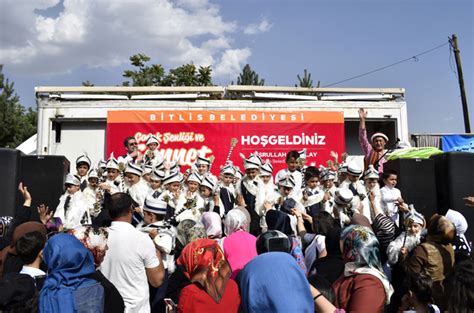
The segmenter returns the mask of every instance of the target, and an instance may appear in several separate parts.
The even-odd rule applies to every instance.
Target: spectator
[[[406,287],[407,291],[405,295],[403,296],[401,305],[400,310],[407,311],[424,312],[431,313],[440,312],[439,308],[436,305],[432,304],[433,300],[432,295],[432,280],[427,274],[423,273],[415,273],[407,276],[405,280]]]
[[[228,212],[224,222],[224,227],[227,237],[223,238],[221,242],[224,252],[224,254],[230,265],[232,270],[231,278],[235,278],[240,270],[253,258],[257,255],[256,246],[256,237],[248,232],[249,227],[249,223],[245,214],[239,209],[233,209]]]
[[[310,313],[314,312],[314,305],[311,294],[310,287],[305,275],[292,256],[284,252],[268,252],[257,256],[246,265],[239,274],[237,278],[240,287],[242,304],[241,308],[244,313],[263,312],[285,313],[289,312]],[[275,275],[278,270],[284,271],[285,275]]]
[[[198,239],[187,245],[176,262],[184,268],[184,273],[189,279],[191,283],[182,289],[179,299],[178,306],[178,312],[234,312],[238,312],[240,302],[240,298],[237,284],[230,278],[231,270],[229,264],[226,260],[222,251],[215,240],[207,239]]]
[[[214,212],[204,212],[202,215],[201,219],[206,229],[207,237],[211,239],[214,239],[219,240],[222,236],[222,222],[220,217],[218,213]]]
[[[451,294],[449,299],[448,310],[449,312],[458,313],[466,313],[474,311],[474,262],[472,259],[461,262],[455,266],[452,276],[450,278],[450,284],[452,288]]]
[[[45,264],[48,266],[48,275],[41,290],[39,300],[39,312],[103,312],[104,302],[104,289],[96,280],[87,277],[95,272],[92,254],[73,236],[69,234],[57,234],[48,240],[43,252]]]
[[[46,241],[46,237],[44,233],[39,231],[33,231],[26,234],[19,238],[15,245],[16,254],[21,260],[24,264],[20,273],[30,275],[34,280],[38,290],[41,290],[46,274],[40,267],[43,260],[43,249],[45,245]]]
[[[315,272],[319,275],[328,280],[332,284],[340,277],[344,270],[344,260],[343,262],[340,246],[340,238],[341,230],[339,227],[335,227],[328,230],[325,239],[325,243],[327,254],[326,256],[316,259],[311,268],[309,272],[311,273]]]
[[[393,288],[383,272],[379,254],[379,244],[375,235],[369,228],[358,225],[351,225],[343,230],[341,236],[342,254],[345,264],[344,275],[332,285],[336,295],[336,307],[346,310],[348,312],[382,312],[385,304],[389,303],[393,292]]]
[[[161,284],[164,278],[164,269],[161,260],[160,252],[156,250],[153,242],[149,236],[134,228],[131,223],[134,210],[132,198],[128,195],[123,193],[116,193],[110,197],[109,206],[109,212],[112,219],[112,224],[109,229],[109,237],[107,245],[109,249],[100,268],[102,272],[115,286],[119,291],[123,298],[125,303],[125,312],[150,312],[148,281],[154,287],[158,288]]]
[[[6,273],[1,280],[0,278],[0,312],[23,312],[28,313],[33,312],[37,312],[38,308],[38,292],[34,280],[30,275],[17,273]]]
[[[412,255],[404,260],[403,265],[407,274],[419,273],[425,270],[433,282],[433,293],[434,303],[439,306],[442,311],[447,310],[447,303],[449,296],[449,288],[444,287],[444,280],[452,271],[454,263],[454,252],[451,244],[455,236],[455,227],[448,219],[435,213],[430,220],[427,227],[428,234],[425,242],[416,247],[413,251]]]
[[[85,248],[89,250],[93,256],[95,268],[98,268],[102,263],[108,248],[107,244],[108,236],[108,230],[105,228],[101,228],[95,229],[90,226],[81,226],[69,232],[73,235],[83,244]],[[123,312],[125,307],[123,299],[116,287],[98,270],[89,276],[89,277],[99,282],[104,289],[104,312],[108,312],[112,313],[117,312]]]
[[[0,269],[3,274],[14,272],[19,273],[24,265],[23,261],[17,256],[16,249],[16,244],[19,239],[28,233],[37,231],[46,237],[46,229],[43,224],[36,222],[27,222],[18,226],[14,229],[10,245],[3,249],[0,255]]]

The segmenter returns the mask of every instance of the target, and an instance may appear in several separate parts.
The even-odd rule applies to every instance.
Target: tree
[[[125,70],[123,76],[132,80],[132,86],[158,86],[163,78],[165,73],[164,68],[159,64],[153,64],[150,66],[146,66],[145,64],[150,61],[150,57],[144,54],[139,53],[130,57],[131,64],[136,67],[138,67],[138,70]],[[131,81],[122,82],[124,86],[129,86]]]
[[[162,65],[158,64],[146,65],[152,59],[144,54],[137,54],[130,57],[131,65],[139,69],[135,70],[125,70],[123,76],[124,77],[131,79],[133,86],[207,86],[212,85],[212,70],[210,66],[205,67],[200,66],[198,70],[193,63],[184,64],[174,69],[169,70],[168,74],[165,74],[165,71]],[[123,86],[130,86],[130,81],[123,82]]]
[[[197,77],[198,83],[201,86],[211,86],[212,84],[212,70],[210,66],[205,67],[201,66],[200,66]]]
[[[311,78],[311,73],[308,73],[306,68],[305,70],[304,68],[304,74],[302,79],[298,73],[297,78],[299,82],[299,87],[312,88],[313,82]]]
[[[254,85],[263,86],[264,84],[264,79],[259,79],[259,75],[254,71],[251,68],[249,64],[246,64],[243,69],[238,78],[237,79],[237,85]]]
[[[21,105],[19,97],[14,90],[14,83],[6,79],[2,71],[3,66],[0,65],[0,147],[14,148],[36,133],[37,112],[31,108],[27,110]]]

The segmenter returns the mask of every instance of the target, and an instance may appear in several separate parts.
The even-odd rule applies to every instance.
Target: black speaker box
[[[0,148],[0,171],[1,175],[0,184],[0,216],[14,216],[15,208],[21,197],[18,191],[20,162],[21,162],[21,151],[13,149]]]
[[[460,212],[466,219],[469,225],[466,236],[470,240],[474,239],[474,208],[465,205],[463,198],[469,196],[474,196],[474,153],[460,152],[448,152],[432,157],[435,163],[436,181],[436,185],[438,193],[439,214],[444,214],[449,208]]]
[[[389,161],[384,164],[384,171],[389,170],[395,170],[398,174],[398,183],[396,188],[400,189],[403,198],[407,204],[413,204],[416,210],[424,215],[426,219],[429,219],[433,214],[437,212],[437,193],[435,179],[435,162],[430,159],[399,159]]]
[[[55,209],[59,203],[59,199],[65,190],[64,184],[66,176],[69,172],[70,162],[63,156],[47,155],[45,156],[27,155],[21,157],[21,165],[20,178],[24,185],[27,186],[33,199],[32,208],[34,208],[43,203],[51,209]]]

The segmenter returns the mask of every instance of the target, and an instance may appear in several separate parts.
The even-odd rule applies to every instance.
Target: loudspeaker
[[[32,198],[32,208],[36,208],[38,205],[43,204],[48,205],[50,209],[54,210],[59,203],[60,196],[64,193],[65,189],[64,185],[66,176],[69,172],[70,162],[63,156],[45,155],[47,156],[26,155],[21,157],[21,167],[20,178],[24,185],[27,186]]]
[[[1,174],[0,183],[0,216],[14,216],[15,208],[21,197],[18,191],[19,177],[19,172],[21,157],[21,153],[19,150],[13,149],[0,148],[0,176]]]
[[[461,212],[468,222],[474,221],[474,208],[465,205],[463,198],[469,196],[474,196],[474,153],[460,152],[450,152],[437,155],[432,157],[435,163],[436,181],[436,185],[438,193],[439,214],[444,214],[448,209],[452,209]],[[474,237],[474,224],[470,223],[466,236],[471,241]]]
[[[389,170],[395,170],[398,174],[398,183],[396,188],[400,189],[403,198],[407,204],[413,204],[416,210],[424,215],[427,220],[435,213],[437,212],[437,193],[435,179],[435,162],[430,159],[397,159],[384,163],[384,171]]]

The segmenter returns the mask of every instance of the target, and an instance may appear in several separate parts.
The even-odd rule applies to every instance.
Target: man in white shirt
[[[125,305],[125,312],[150,312],[148,281],[153,287],[157,288],[162,284],[165,274],[160,252],[156,248],[151,238],[147,235],[134,228],[131,223],[134,210],[131,197],[124,193],[116,193],[110,197],[109,206],[109,212],[112,219],[112,224],[109,228],[108,250],[100,269],[103,274],[113,283],[123,297]]]

